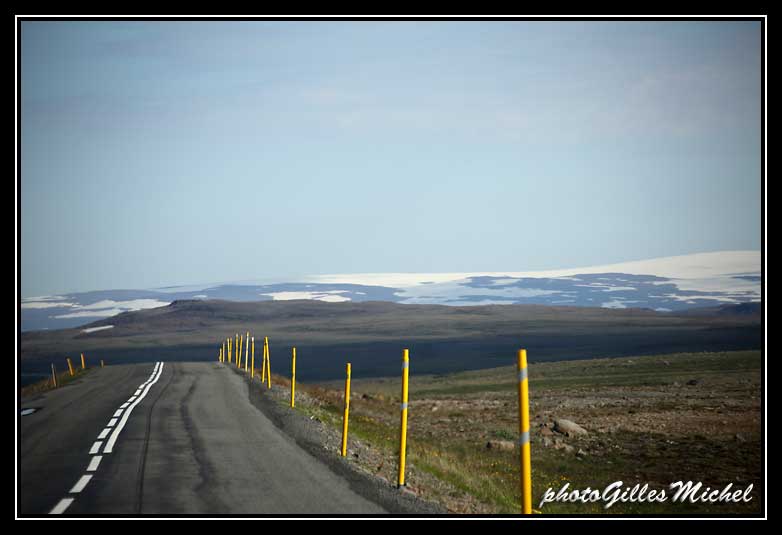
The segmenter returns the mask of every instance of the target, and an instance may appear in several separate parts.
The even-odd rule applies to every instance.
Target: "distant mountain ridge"
[[[22,330],[73,328],[125,312],[161,307],[178,300],[217,300],[240,301],[297,300],[304,299],[329,302],[348,302],[384,301],[408,304],[477,305],[502,304],[528,304],[614,308],[647,308],[661,312],[686,310],[724,305],[744,305],[752,307],[761,300],[761,259],[759,251],[729,251],[688,255],[592,267],[530,272],[429,273],[391,273],[324,275],[306,277],[295,281],[254,281],[136,290],[109,290],[24,298],[21,304]]]

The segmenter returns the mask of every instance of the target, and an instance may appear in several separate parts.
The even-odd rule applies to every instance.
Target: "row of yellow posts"
[[[235,364],[237,368],[242,369],[249,374],[252,380],[255,376],[255,365],[254,358],[255,348],[254,339],[248,331],[244,337],[237,333],[233,345],[230,337],[224,340],[221,345],[218,354],[218,361],[224,363]],[[266,384],[267,388],[271,389],[270,356],[267,336],[264,339],[261,381]],[[294,349],[294,366],[295,364],[295,347]],[[244,349],[244,358],[242,358],[242,352]]]
[[[409,349],[404,349],[402,363],[402,386],[400,412],[401,416],[399,442],[398,487],[402,487],[406,485],[405,475],[406,461],[407,429],[408,405],[409,363]],[[346,363],[346,375],[344,401],[343,416],[343,424],[341,454],[343,457],[347,456],[347,448],[349,423],[351,381],[351,363]]]
[[[52,381],[53,387],[56,388],[60,385],[57,378],[56,368],[53,362],[51,365]],[[68,366],[69,374],[72,378],[75,374],[74,367],[70,357],[66,357],[67,366]],[[86,371],[86,362],[85,357],[83,353],[80,354],[81,360],[81,369]],[[105,365],[104,360],[100,359],[100,365],[102,369]]]
[[[517,368],[519,427],[519,448],[521,503],[522,514],[528,515],[532,513],[531,459],[530,444],[529,393],[526,349],[519,349],[517,356]],[[398,479],[398,487],[405,486],[409,380],[409,350],[404,348],[402,359],[402,388],[401,392]],[[346,367],[341,453],[343,457],[347,456],[350,403],[351,375],[351,363],[347,362]],[[241,357],[243,342],[245,346],[244,368],[247,372],[248,340],[252,348],[250,373],[251,381],[254,377],[254,339],[248,332],[244,340],[238,333],[235,338],[236,356],[236,366],[241,369]],[[266,381],[267,388],[271,388],[268,336],[264,338],[262,373],[261,382]],[[232,340],[228,337],[220,347],[218,358],[220,362],[232,363]],[[290,407],[295,408],[296,354],[296,348],[292,347]]]

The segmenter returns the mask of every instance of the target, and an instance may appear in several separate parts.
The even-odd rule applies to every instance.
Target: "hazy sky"
[[[380,22],[127,22],[24,22],[22,28],[21,282],[23,296],[112,288],[135,288],[309,274],[350,272],[524,270],[581,266],[706,251],[760,248],[761,56],[759,22]]]

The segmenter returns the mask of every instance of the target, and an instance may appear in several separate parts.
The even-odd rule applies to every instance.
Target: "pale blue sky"
[[[706,251],[760,248],[760,134],[761,60],[760,23],[754,22],[127,22],[24,22],[22,26],[22,295],[26,296],[110,288],[137,288],[323,273],[528,270],[579,266]]]

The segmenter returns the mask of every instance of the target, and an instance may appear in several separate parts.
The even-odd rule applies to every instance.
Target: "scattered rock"
[[[688,380],[686,384],[689,386],[694,386],[699,384],[700,382],[699,380],[695,379],[690,379],[692,380]]]
[[[582,457],[587,456],[587,452],[582,449],[579,448],[576,454],[577,456]]]
[[[572,453],[576,450],[575,449],[574,447],[568,444],[562,443],[558,443],[560,444],[555,444],[554,449],[559,450],[563,450],[567,453]]]
[[[509,441],[505,440],[489,440],[486,445],[486,449],[496,449],[500,451],[512,451],[516,448],[514,442]]]
[[[746,442],[746,438],[740,433],[736,433],[735,435],[735,439],[740,442]]]
[[[554,426],[555,431],[565,434],[568,436],[580,436],[589,434],[584,428],[574,422],[570,420],[560,418],[554,420],[555,428]]]
[[[552,430],[546,426],[542,426],[539,431],[540,435],[544,436],[545,437],[552,436],[553,434]]]
[[[550,437],[544,437],[542,441],[542,445],[547,448],[552,446],[554,444]]]
[[[402,495],[410,497],[414,497],[413,498],[417,496],[417,492],[411,488],[406,486],[403,486],[399,488]]]

